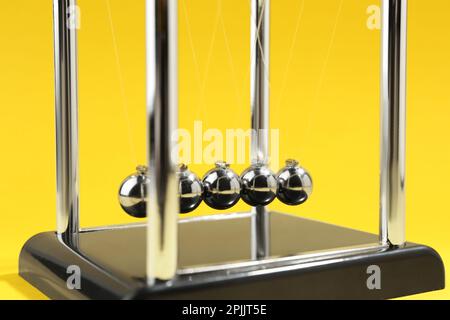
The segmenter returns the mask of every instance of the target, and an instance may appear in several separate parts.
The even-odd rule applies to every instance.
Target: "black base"
[[[145,280],[145,226],[130,226],[93,230],[81,232],[76,243],[69,247],[58,239],[55,233],[50,232],[37,235],[27,242],[21,253],[19,271],[21,276],[49,297],[55,299],[386,299],[443,289],[445,285],[445,272],[441,257],[432,249],[423,245],[409,244],[402,248],[382,248],[376,246],[377,236],[358,231],[286,215],[272,213],[270,219],[270,258],[257,261],[251,259],[251,217],[245,216],[234,219],[210,219],[180,223],[180,274],[172,281],[147,288]],[[73,290],[67,288],[68,266],[79,266],[81,273],[81,288]],[[381,289],[368,289],[368,266],[379,266]]]

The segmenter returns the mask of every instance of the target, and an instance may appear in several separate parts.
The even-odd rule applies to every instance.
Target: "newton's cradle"
[[[20,255],[20,275],[50,298],[59,299],[373,299],[386,299],[441,289],[445,286],[444,266],[438,254],[429,247],[407,242],[405,238],[405,149],[407,0],[382,0],[382,38],[380,230],[378,235],[271,211],[267,206],[276,199],[290,205],[300,205],[310,197],[313,188],[311,176],[296,160],[288,160],[285,167],[275,174],[267,167],[268,151],[268,135],[259,133],[269,130],[269,87],[268,83],[270,2],[266,0],[251,0],[251,115],[249,122],[253,131],[251,150],[252,165],[239,176],[226,163],[220,161],[202,179],[171,157],[172,143],[169,138],[177,123],[178,95],[177,0],[146,0],[148,165],[138,167],[137,172],[126,179],[119,190],[120,205],[129,215],[148,218],[146,223],[86,229],[79,228],[77,64],[77,30],[66,23],[70,8],[76,5],[76,0],[54,0],[57,166],[57,231],[37,234],[26,243]],[[186,218],[178,214],[194,211],[202,200],[213,209],[229,209],[241,199],[253,207],[250,212]],[[80,289],[67,286],[68,269],[74,266],[80,269]],[[368,284],[369,270],[380,270],[381,286],[372,287]]]

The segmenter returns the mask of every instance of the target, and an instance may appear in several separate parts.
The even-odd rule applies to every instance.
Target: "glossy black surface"
[[[81,232],[77,242],[70,247],[60,241],[53,232],[39,234],[28,241],[21,252],[19,267],[20,275],[48,296],[55,299],[153,299],[164,298],[191,299],[372,299],[391,298],[434,290],[443,289],[445,282],[444,269],[440,256],[433,250],[422,245],[408,244],[405,248],[380,251],[369,254],[356,254],[347,259],[326,259],[314,264],[291,261],[285,264],[286,268],[277,268],[265,263],[251,267],[179,276],[168,286],[162,283],[148,289],[145,284],[145,226],[132,226],[113,229]],[[180,223],[180,268],[229,263],[235,261],[251,261],[250,242],[251,218],[246,218]],[[271,239],[270,250],[273,256],[287,256],[300,252],[307,252],[370,243],[377,240],[377,236],[358,231],[272,212],[270,219],[271,223]],[[367,267],[378,264],[382,271],[382,290],[367,290]],[[68,277],[67,268],[72,265],[80,266],[82,290],[68,290],[66,283]]]
[[[241,197],[243,201],[252,206],[266,206],[272,202],[276,198],[277,190],[277,180],[273,172],[265,166],[256,164],[250,167],[241,174],[241,178],[242,188]]]

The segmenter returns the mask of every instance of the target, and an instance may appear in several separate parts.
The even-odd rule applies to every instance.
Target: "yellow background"
[[[314,196],[309,203],[299,208],[289,208],[275,202],[275,208],[313,218],[372,232],[378,231],[379,113],[379,30],[367,29],[367,7],[380,4],[375,0],[272,0],[272,50],[271,81],[272,127],[280,130],[280,158],[297,157],[312,173],[315,183]],[[55,163],[52,5],[50,0],[29,1],[1,1],[0,9],[0,299],[45,298],[17,276],[18,255],[24,242],[35,233],[55,229]],[[145,162],[145,103],[144,0],[78,0],[81,11],[81,28],[79,32],[81,215],[83,227],[136,221],[124,216],[117,203],[117,189],[122,179],[132,172],[137,164]],[[437,249],[445,261],[450,261],[449,221],[450,203],[447,199],[447,183],[450,179],[450,151],[448,139],[450,135],[450,46],[447,14],[450,4],[447,0],[436,0],[431,7],[427,1],[409,0],[407,208],[407,236],[410,241],[424,243]],[[184,0],[179,4],[180,127],[192,130],[194,121],[201,120],[205,129],[249,128],[249,0]],[[412,298],[450,298],[450,289],[417,296]],[[206,164],[194,164],[190,168],[201,176],[211,166]],[[203,204],[193,216],[210,212]],[[240,173],[246,166],[237,165],[233,168]],[[240,204],[234,210],[247,210],[246,205]]]

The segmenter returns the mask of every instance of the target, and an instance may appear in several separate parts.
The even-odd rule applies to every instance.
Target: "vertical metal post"
[[[72,20],[76,19],[77,9],[75,0],[53,0],[54,27],[55,74],[56,117],[57,177],[57,233],[67,244],[73,244],[79,230],[79,189],[78,156],[78,118],[77,75],[77,31],[76,26],[72,24]]]
[[[380,228],[380,237],[383,244],[390,244],[394,246],[402,246],[405,242],[405,149],[406,143],[405,139],[406,125],[406,60],[407,38],[407,0],[382,0],[382,54],[381,95],[381,157]]]
[[[251,97],[251,124],[252,128],[251,151],[251,158],[253,163],[257,162],[267,164],[269,160],[269,119],[270,115],[269,108],[269,104],[270,92],[269,88],[270,64],[270,0],[251,0]],[[252,251],[253,259],[260,259],[268,256],[270,243],[269,214],[265,207],[260,206],[253,208],[254,215],[252,221]]]
[[[173,158],[176,153],[176,145],[171,138],[178,125],[178,23],[177,0],[146,0],[147,75],[148,142],[150,182],[148,203],[147,276],[149,285],[154,284],[156,280],[169,280],[176,276],[178,247],[177,220],[179,211],[178,188],[178,180],[176,174],[176,159]]]

